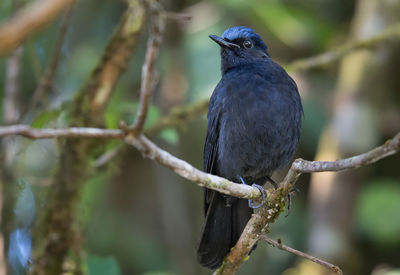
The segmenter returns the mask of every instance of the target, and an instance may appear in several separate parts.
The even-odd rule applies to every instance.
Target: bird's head
[[[250,28],[242,26],[237,26],[228,29],[223,33],[221,37],[214,35],[208,36],[221,47],[221,70],[224,72],[231,68],[242,64],[246,64],[262,60],[269,59],[268,48],[262,40],[261,37]]]

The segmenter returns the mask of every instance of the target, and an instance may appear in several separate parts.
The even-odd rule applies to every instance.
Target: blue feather
[[[267,46],[266,45],[262,40],[260,36],[253,29],[243,26],[236,26],[226,30],[222,35],[222,38],[229,41],[233,41],[237,39],[244,38],[251,39],[254,41],[265,50],[267,50]]]

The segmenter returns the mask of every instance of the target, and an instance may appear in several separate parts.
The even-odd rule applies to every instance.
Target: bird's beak
[[[240,48],[240,46],[236,44],[229,42],[218,36],[214,35],[209,35],[210,38],[222,47],[232,48],[237,47],[235,48]]]

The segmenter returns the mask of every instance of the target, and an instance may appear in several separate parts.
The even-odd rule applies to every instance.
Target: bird
[[[243,183],[259,187],[269,181],[275,185],[271,177],[273,172],[283,168],[291,162],[299,142],[303,110],[301,100],[296,83],[283,68],[272,60],[268,52],[268,48],[259,35],[253,29],[243,26],[235,26],[226,30],[221,37],[214,35],[208,36],[220,46],[221,66],[221,79],[212,93],[209,104],[207,116],[208,123],[203,156],[203,170],[208,173],[220,176],[237,183]],[[204,210],[205,220],[202,227],[197,249],[198,262],[203,266],[213,270],[220,267],[225,257],[238,240],[251,216],[255,207],[250,201],[226,195],[210,189],[204,188]]]

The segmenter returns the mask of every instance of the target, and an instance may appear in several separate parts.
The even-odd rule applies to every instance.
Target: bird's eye
[[[245,40],[243,43],[244,47],[247,48],[252,48],[253,47],[253,43],[249,40]]]

